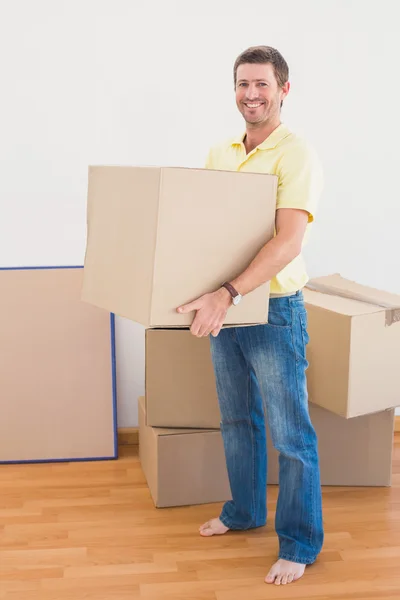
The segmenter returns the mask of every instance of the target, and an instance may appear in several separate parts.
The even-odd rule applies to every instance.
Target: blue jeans
[[[279,453],[279,491],[276,513],[275,526],[279,541],[279,558],[303,564],[312,564],[323,546],[322,506],[317,437],[309,416],[306,376],[307,365],[306,346],[308,342],[307,317],[302,291],[290,296],[270,299],[268,324],[263,325],[222,329],[217,337],[210,336],[211,348],[221,415],[221,427],[232,497],[223,507],[220,519],[227,528],[239,530],[262,526],[266,523],[267,460],[265,414],[268,422],[272,443]]]

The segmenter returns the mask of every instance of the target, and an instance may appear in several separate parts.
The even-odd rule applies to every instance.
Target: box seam
[[[154,257],[153,255],[153,268],[151,286],[149,323],[151,327],[153,323],[153,304],[152,300],[154,292],[157,255],[158,246],[160,214],[161,200],[161,194],[163,178],[163,169],[161,166],[159,169],[158,196],[157,201],[157,214],[155,232]]]

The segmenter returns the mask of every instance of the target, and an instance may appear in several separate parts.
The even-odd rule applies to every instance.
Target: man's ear
[[[281,91],[282,89],[281,103],[281,107],[283,103],[283,101],[287,96],[289,94],[290,88],[290,82],[288,81],[282,86]]]

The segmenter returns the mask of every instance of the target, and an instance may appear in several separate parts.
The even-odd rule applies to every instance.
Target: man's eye
[[[267,87],[268,84],[264,82],[259,82],[259,85],[263,87]]]

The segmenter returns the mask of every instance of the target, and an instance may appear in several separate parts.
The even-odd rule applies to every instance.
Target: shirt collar
[[[257,147],[258,149],[265,150],[272,149],[276,147],[279,143],[291,133],[287,126],[282,123],[261,143]],[[242,145],[245,137],[245,133],[243,133],[232,141],[232,145]]]

